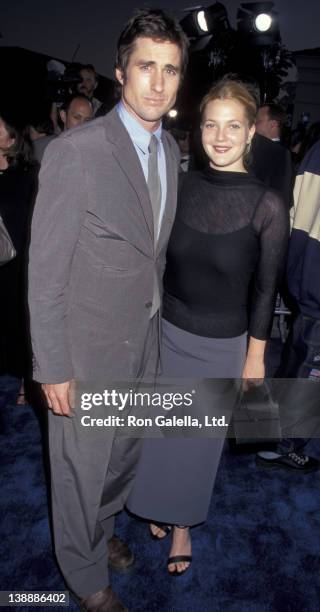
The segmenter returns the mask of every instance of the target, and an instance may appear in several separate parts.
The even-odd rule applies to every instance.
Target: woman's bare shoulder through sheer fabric
[[[268,233],[271,236],[274,232],[274,240],[281,239],[283,233],[287,233],[288,229],[289,217],[288,208],[280,194],[274,190],[268,188],[264,190],[260,200],[256,208],[252,221],[254,229],[258,232]]]
[[[266,196],[266,187],[249,174],[236,172],[218,172],[209,168],[204,171],[189,173],[185,178],[179,194],[178,211],[178,218],[194,230],[209,234],[228,234],[239,230],[251,224],[256,216],[256,212],[259,208],[260,215],[255,224],[255,229],[261,229],[264,214],[267,213],[265,223],[269,222],[271,212],[277,208],[277,197],[275,193],[268,191]],[[272,196],[276,201],[272,205]],[[267,210],[269,201],[271,210]],[[263,199],[266,203],[261,206]]]

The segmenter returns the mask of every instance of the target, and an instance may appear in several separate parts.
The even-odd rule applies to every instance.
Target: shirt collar
[[[117,111],[133,142],[144,154],[148,154],[148,149],[151,137],[151,135],[155,135],[159,142],[161,142],[162,129],[162,125],[161,123],[155,132],[151,133],[147,130],[136,120],[132,114],[128,112],[121,100],[117,105]]]

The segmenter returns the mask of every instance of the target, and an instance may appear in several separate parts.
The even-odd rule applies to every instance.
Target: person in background
[[[17,403],[21,404],[25,403],[23,379],[27,378],[30,373],[31,367],[29,349],[26,301],[26,255],[29,233],[29,227],[34,200],[37,188],[38,165],[32,161],[31,144],[24,135],[25,127],[19,120],[19,109],[13,109],[10,103],[11,110],[1,105],[0,112],[0,213],[14,245],[17,255],[10,263],[0,267],[0,281],[1,291],[0,310],[1,322],[0,345],[0,370],[2,374],[9,374],[18,378],[22,381]]]
[[[272,103],[274,104],[265,104],[260,107],[257,114],[256,127],[257,133],[275,142],[281,143],[281,139],[282,129],[286,118],[286,114],[283,108],[280,105]]]
[[[280,391],[279,398],[281,421],[284,436],[291,435],[292,437],[284,437],[279,443],[276,452],[260,451],[257,456],[257,462],[265,467],[277,467],[303,474],[319,469],[320,461],[305,454],[305,448],[309,439],[299,437],[299,432],[309,414],[316,408],[317,422],[319,423],[320,404],[319,395],[320,365],[320,278],[319,274],[320,264],[320,142],[317,142],[308,152],[299,169],[295,184],[294,195],[294,207],[292,211],[292,231],[289,244],[287,272],[287,282],[289,291],[295,302],[298,312],[284,350],[281,365],[277,375],[282,378],[293,379],[286,382],[285,386],[280,382],[279,387]],[[300,384],[299,378],[309,379],[309,384]]]
[[[281,144],[281,134],[286,115],[284,110],[278,104],[265,104],[260,107],[257,114],[256,127],[256,132],[253,140],[251,154],[252,157],[251,170],[258,179],[279,192],[289,208],[293,205],[293,184],[294,180],[293,167],[290,153],[288,149]]]
[[[94,117],[102,104],[98,99],[94,97],[94,92],[98,85],[98,76],[95,69],[93,65],[89,64],[82,66],[79,70],[79,76],[82,80],[77,85],[77,92],[89,98],[92,104],[93,110]]]
[[[298,171],[300,165],[307,153],[320,138],[320,121],[319,121],[312,124],[307,130],[295,151],[294,152],[294,163]]]
[[[62,122],[64,127],[64,131],[71,129],[75,127],[83,124],[89,121],[93,118],[93,108],[92,101],[84,95],[78,94],[74,94],[68,98],[64,104],[59,112],[60,118]]]
[[[56,137],[54,133],[54,126],[48,112],[41,108],[40,109],[34,108],[34,117],[31,118],[31,123],[29,127],[29,134],[32,144],[32,149],[34,158],[40,165],[45,150],[48,144]]]

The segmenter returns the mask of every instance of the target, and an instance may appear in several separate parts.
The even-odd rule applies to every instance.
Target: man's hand
[[[72,412],[74,405],[74,381],[67,381],[63,383],[53,384],[42,384],[42,388],[46,397],[49,409],[51,409],[55,415],[68,416],[68,417],[72,416]]]

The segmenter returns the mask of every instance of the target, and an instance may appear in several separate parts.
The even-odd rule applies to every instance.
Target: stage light
[[[271,29],[272,23],[272,17],[270,14],[264,13],[259,13],[254,19],[254,27],[257,32],[266,32]]]
[[[223,32],[230,29],[227,11],[224,5],[219,2],[214,3],[207,8],[200,6],[196,7],[187,14],[180,22],[180,24],[187,35],[191,38],[198,38],[210,34],[214,34],[217,32]]]
[[[204,14],[204,10],[191,10],[180,22],[180,24],[187,36],[192,39],[198,38],[207,34],[208,34],[207,25],[206,20]],[[199,9],[202,7],[198,7]]]
[[[178,113],[179,112],[175,109],[171,109],[168,113],[168,117],[170,117],[172,119],[177,117]]]
[[[205,33],[209,32],[208,31],[208,27],[204,10],[200,10],[199,12],[198,10],[196,17],[199,28]]]
[[[268,46],[276,42],[281,42],[278,20],[278,14],[273,8],[273,2],[267,1],[265,2],[255,2],[241,3],[240,7],[237,12],[238,32],[246,37],[246,39],[255,45],[260,46]]]

